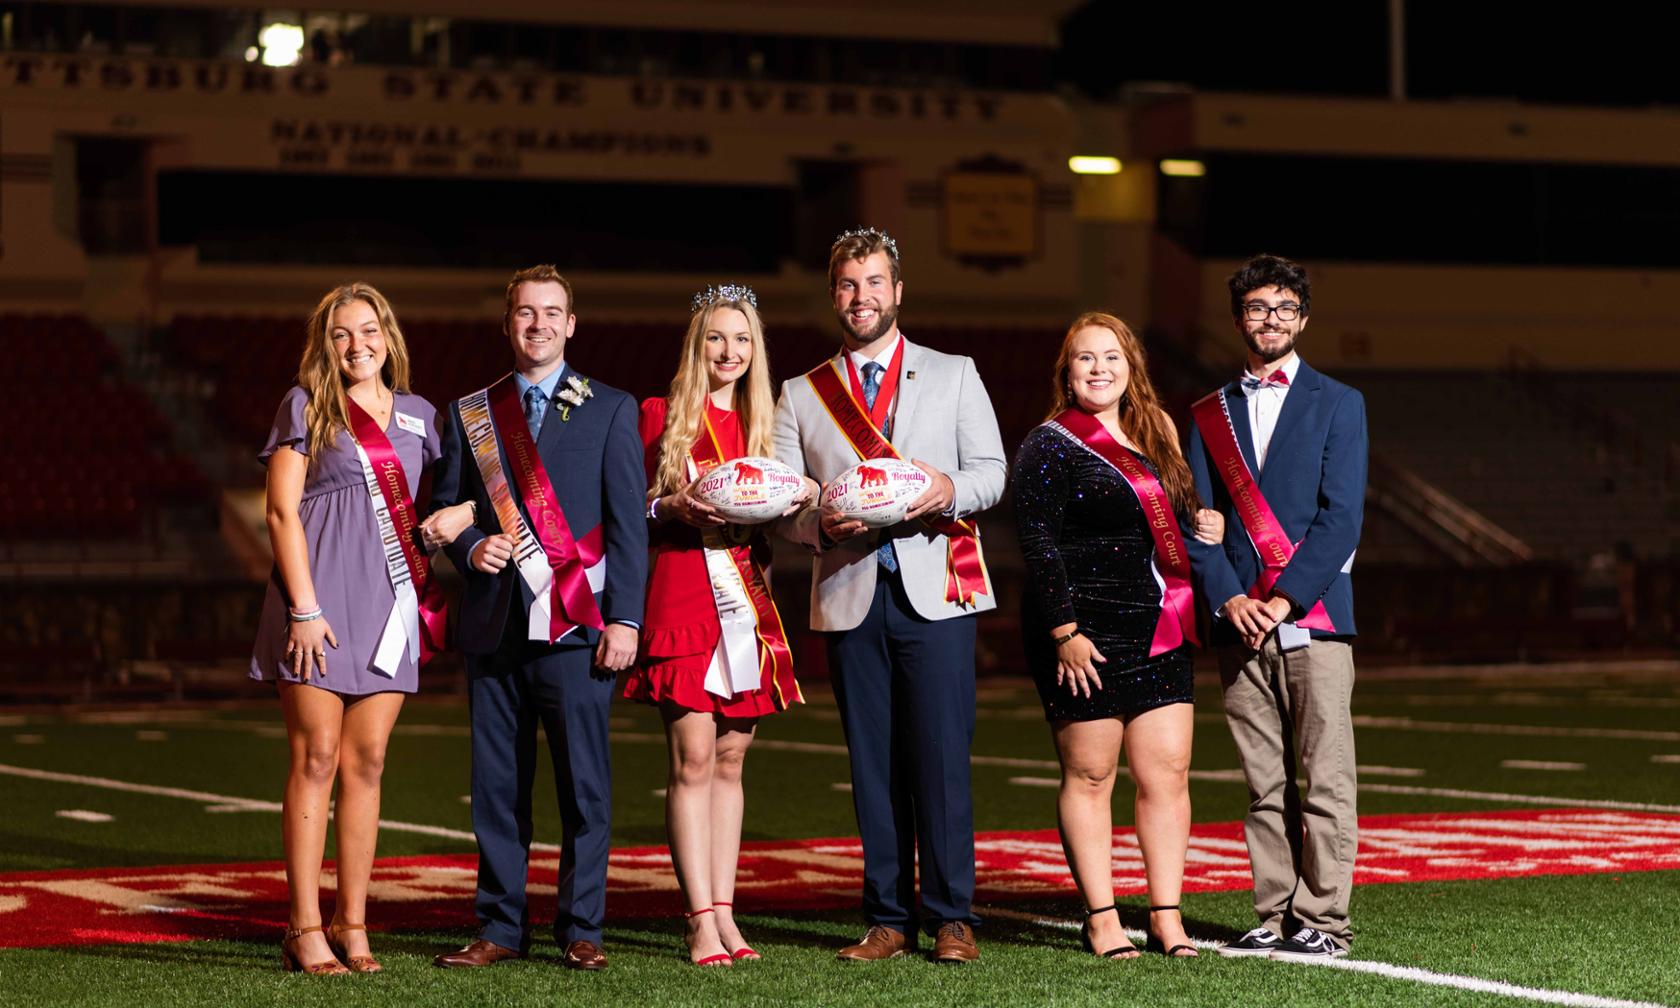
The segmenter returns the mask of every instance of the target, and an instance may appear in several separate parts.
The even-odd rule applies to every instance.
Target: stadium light
[[[1189,159],[1164,159],[1159,162],[1159,169],[1162,174],[1171,177],[1179,177],[1194,178],[1206,176],[1206,166],[1202,161]]]
[[[1076,156],[1069,157],[1068,163],[1069,169],[1076,174],[1089,175],[1111,175],[1118,174],[1122,169],[1122,162],[1116,158],[1105,156]]]
[[[259,33],[258,41],[262,49],[261,60],[264,65],[275,67],[284,67],[298,64],[305,39],[303,26],[281,22],[267,24]]]

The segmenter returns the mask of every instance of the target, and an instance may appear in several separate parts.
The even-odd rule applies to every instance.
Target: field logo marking
[[[279,862],[0,874],[0,934],[8,945],[33,947],[118,942],[147,942],[261,935],[285,923],[287,899],[283,866]],[[1597,810],[1553,810],[1374,816],[1361,819],[1355,884],[1369,884],[1680,869],[1680,817]],[[828,910],[855,906],[863,868],[861,845],[855,837],[744,844],[736,889],[745,905],[764,910]],[[378,861],[369,892],[387,926],[408,929],[445,929],[471,926],[476,859],[464,854],[395,858]],[[997,905],[1047,896],[1072,898],[1073,886],[1055,830],[980,833],[976,837],[977,899]],[[668,917],[680,911],[680,893],[666,847],[616,848],[610,856],[609,886],[614,917]],[[1243,891],[1252,885],[1241,823],[1196,824],[1190,837],[1184,882],[1186,892]],[[1115,830],[1111,864],[1118,897],[1140,895],[1146,888],[1141,852],[1132,829]],[[531,874],[534,907],[553,907],[559,856],[553,844],[534,845]],[[400,824],[436,836],[471,839],[464,831]],[[227,797],[186,791],[200,801],[243,804]],[[323,889],[336,886],[330,870],[322,880]]]

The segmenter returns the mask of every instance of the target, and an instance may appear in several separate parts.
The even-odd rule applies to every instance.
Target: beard
[[[1243,337],[1246,346],[1257,358],[1266,363],[1272,363],[1289,355],[1294,350],[1296,338],[1293,333],[1282,333],[1286,338],[1285,342],[1269,348],[1264,347],[1260,342],[1257,333],[1245,331]]]
[[[877,308],[873,325],[866,329],[857,328],[852,323],[847,312],[837,312],[837,318],[842,329],[848,335],[859,345],[865,345],[874,341],[890,330],[896,323],[898,311],[897,305],[883,305]]]

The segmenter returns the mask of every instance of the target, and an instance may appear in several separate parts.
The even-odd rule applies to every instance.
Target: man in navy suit
[[[1227,721],[1237,744],[1251,797],[1244,830],[1251,857],[1258,928],[1218,950],[1223,955],[1311,961],[1344,956],[1352,939],[1348,908],[1356,848],[1356,776],[1351,708],[1354,624],[1350,572],[1361,529],[1367,462],[1366,413],[1360,393],[1311,369],[1295,352],[1311,308],[1307,270],[1284,258],[1261,255],[1245,263],[1228,281],[1234,324],[1247,349],[1245,375],[1195,405],[1189,461],[1199,495],[1226,515],[1228,532],[1222,547],[1189,542],[1195,571],[1214,617]]]
[[[635,660],[646,573],[645,479],[634,398],[574,373],[563,353],[576,328],[571,285],[550,265],[516,272],[507,287],[504,328],[513,348],[515,371],[488,389],[450,404],[442,430],[443,460],[434,482],[433,507],[474,501],[476,520],[447,549],[466,581],[457,630],[469,676],[472,743],[472,818],[479,849],[476,908],[482,926],[477,941],[433,960],[442,967],[484,966],[527,953],[530,934],[526,886],[538,723],[548,739],[563,826],[556,931],[568,967],[593,971],[607,966],[601,948],[610,832],[609,708],[616,674]]]

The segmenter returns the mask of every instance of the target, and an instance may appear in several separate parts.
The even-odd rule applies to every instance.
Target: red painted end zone
[[[0,946],[27,947],[275,936],[285,922],[286,892],[283,867],[274,862],[0,874]],[[1680,816],[1581,810],[1554,810],[1366,817],[1362,818],[1356,884],[1680,869]],[[853,908],[858,904],[862,853],[855,837],[744,844],[736,901],[741,913]],[[472,929],[475,859],[469,855],[392,858],[378,861],[370,892],[372,922],[382,929]],[[1075,898],[1055,831],[981,833],[976,838],[978,901],[984,905],[1055,894]],[[678,892],[665,847],[614,849],[610,869],[609,918],[673,916],[680,910]],[[1241,890],[1250,887],[1247,856],[1238,822],[1194,826],[1185,881],[1186,892]],[[1144,892],[1143,868],[1134,832],[1115,831],[1114,866],[1117,896]],[[545,923],[552,919],[557,857],[532,858],[531,881],[534,915]]]

